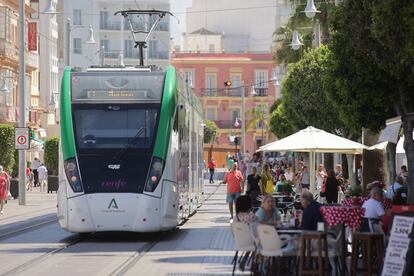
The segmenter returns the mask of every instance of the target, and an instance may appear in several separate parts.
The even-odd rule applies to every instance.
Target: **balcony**
[[[215,122],[217,126],[221,129],[234,129],[236,128],[234,125],[235,121],[231,120],[216,120],[213,122]],[[241,127],[237,127],[238,128],[240,128]]]
[[[14,60],[17,62],[18,62],[19,55],[19,51],[18,46],[4,39],[0,39],[0,55],[5,57],[6,58]]]
[[[225,89],[209,88],[211,89],[205,88],[200,90],[201,97],[241,97],[242,95],[242,88]],[[248,95],[247,89],[245,89],[245,97],[249,96]]]
[[[255,90],[254,88],[255,92],[254,96],[268,96],[268,88],[255,88]]]
[[[0,107],[0,121],[3,122],[17,122],[18,118],[18,111],[17,107],[13,106],[8,106],[4,104],[1,104]]]

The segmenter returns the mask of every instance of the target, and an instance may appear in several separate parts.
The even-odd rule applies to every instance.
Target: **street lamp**
[[[304,44],[300,41],[299,36],[299,35],[298,31],[293,31],[292,34],[292,40],[290,45],[293,50],[297,50]]]
[[[304,10],[306,17],[311,18],[313,18],[316,14],[321,12],[317,10],[314,3],[314,0],[307,0],[307,4],[305,10]]]
[[[66,45],[66,65],[69,66],[70,66],[70,43],[71,37],[70,35],[72,30],[77,29],[84,28],[88,28],[89,34],[88,39],[84,42],[87,44],[96,44],[96,42],[93,36],[93,30],[92,25],[87,26],[81,25],[74,25],[76,26],[71,25],[71,21],[70,18],[67,18],[66,37],[67,38]]]
[[[60,13],[55,10],[55,5],[54,7],[53,2],[52,0],[49,0],[49,4],[47,8],[42,12],[40,13],[47,14],[58,14]]]

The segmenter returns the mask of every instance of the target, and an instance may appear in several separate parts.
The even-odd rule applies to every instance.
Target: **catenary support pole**
[[[25,0],[19,0],[19,13],[20,35],[19,58],[19,127],[26,127],[25,116],[26,96],[25,89],[26,91],[25,78],[25,20]],[[26,150],[19,150],[19,182],[18,187],[19,201],[19,205],[26,205],[26,191],[25,186],[26,178],[25,174],[26,164]]]

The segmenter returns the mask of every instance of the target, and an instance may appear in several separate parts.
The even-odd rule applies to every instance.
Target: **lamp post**
[[[242,160],[245,156],[245,118],[245,90],[244,81],[242,81],[242,101],[241,120],[242,120],[241,127],[241,136],[242,134],[241,141]]]
[[[84,28],[88,28],[89,32],[89,36],[87,40],[84,42],[87,44],[96,44],[96,42],[93,36],[93,29],[91,25],[87,26],[81,25],[74,25],[76,26],[71,25],[71,19],[69,18],[67,18],[66,29],[66,39],[67,37],[66,45],[66,55],[65,57],[67,66],[70,66],[70,55],[71,47],[70,49],[71,42],[70,44],[71,37],[70,35],[72,30],[75,29]]]

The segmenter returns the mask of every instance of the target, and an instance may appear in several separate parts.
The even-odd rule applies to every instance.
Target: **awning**
[[[395,144],[398,142],[400,129],[401,127],[401,118],[399,117],[398,117],[388,120],[387,121],[386,126],[382,131],[378,140],[379,143],[384,142],[391,142]]]

